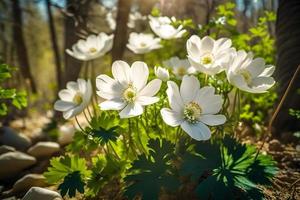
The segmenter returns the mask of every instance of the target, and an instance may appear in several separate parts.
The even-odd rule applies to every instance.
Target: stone
[[[50,156],[55,153],[59,151],[60,149],[60,145],[58,143],[52,142],[38,142],[33,146],[28,149],[27,153],[38,158],[39,157],[45,157]]]
[[[60,194],[54,191],[39,187],[32,187],[25,195],[22,199],[23,200],[62,200],[62,198]]]
[[[5,145],[1,145],[0,148],[0,155],[8,152],[13,152],[17,150],[13,147]]]
[[[283,148],[278,140],[274,139],[270,141],[269,144],[269,150],[272,151],[282,151],[283,149]]]
[[[32,187],[36,186],[39,187],[43,187],[47,186],[46,180],[44,176],[40,174],[27,174],[15,182],[12,189],[8,191],[5,192],[4,195],[8,195],[9,196],[22,193],[24,194],[27,191]]]
[[[73,141],[73,137],[75,133],[75,127],[74,129],[73,125],[64,125],[60,127],[59,130],[58,143],[63,146],[69,144]]]
[[[21,152],[16,151],[14,152],[8,152],[1,155],[0,156],[0,180],[3,179],[12,177],[16,175],[23,170],[35,164],[36,162],[36,158]]]
[[[21,134],[15,133],[17,132],[9,127],[1,127],[0,130],[0,144],[5,145],[11,146],[17,149],[17,150],[24,151],[29,148],[31,144],[31,140],[26,136],[20,133]]]

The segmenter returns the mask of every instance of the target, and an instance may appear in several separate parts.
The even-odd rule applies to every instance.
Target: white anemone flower
[[[217,40],[212,39],[211,37],[207,36],[201,39],[198,36],[194,35],[188,39],[186,46],[188,54],[188,58],[192,66],[196,68],[196,70],[209,75],[214,75],[221,72],[225,70],[226,67],[232,56],[232,53],[235,51],[234,48],[231,48],[232,43],[230,39],[226,38],[221,38]]]
[[[115,30],[116,28],[116,24],[115,15],[116,15],[114,11],[114,10],[110,11],[106,14],[106,21],[108,25],[111,30]]]
[[[160,38],[154,38],[154,35],[152,34],[136,33],[134,32],[130,34],[129,39],[127,46],[130,50],[137,54],[144,54],[156,49],[158,49],[162,47],[160,43]]]
[[[87,61],[90,60],[95,59],[104,55],[109,51],[111,50],[113,43],[113,33],[112,35],[108,35],[102,32],[98,35],[91,35],[86,38],[86,40],[81,39],[79,40],[72,46],[72,50],[68,49],[66,51],[68,54],[75,58],[79,60]]]
[[[191,75],[192,76],[185,75],[183,79],[179,89],[176,83],[172,81],[168,81],[168,86],[167,93],[169,102],[171,109],[167,108],[162,108],[161,113],[162,117],[165,123],[173,127],[179,126],[189,135],[196,140],[208,140],[211,136],[211,132],[207,125],[214,126],[224,124],[226,120],[226,116],[217,113],[221,110],[223,101],[221,96],[215,94],[215,88],[210,86],[206,86],[200,89],[200,84],[198,80],[195,76]]]
[[[191,66],[191,65],[187,59],[180,59],[177,57],[173,57],[163,62],[163,65],[172,69],[172,71],[178,79],[182,79],[183,76],[188,74],[192,74],[196,72],[195,68]]]
[[[168,69],[161,67],[155,67],[154,70],[156,77],[163,81],[168,81],[169,79],[169,73]]]
[[[64,89],[60,91],[58,95],[60,99],[55,102],[54,107],[55,110],[64,112],[63,113],[63,118],[68,119],[75,116],[79,114],[87,107],[90,102],[92,95],[92,86],[90,80],[86,81],[83,79],[78,79],[77,82],[71,81],[67,83],[67,89]]]
[[[152,104],[158,102],[159,98],[153,96],[159,91],[161,84],[161,80],[157,79],[152,80],[147,84],[149,73],[148,66],[143,62],[137,61],[133,63],[131,67],[124,61],[115,61],[112,66],[112,74],[114,79],[108,76],[103,74],[98,76],[96,80],[97,92],[98,95],[107,100],[99,104],[102,110],[121,110],[119,114],[121,118],[129,118],[143,114],[144,106]]]
[[[134,27],[135,29],[136,23],[136,22],[140,20],[143,21],[147,19],[147,17],[142,15],[140,12],[136,11],[129,14],[129,19],[127,25],[128,27],[133,29]]]
[[[172,24],[172,22],[176,21],[175,17],[170,18],[165,16],[161,17],[157,17],[149,16],[150,21],[149,22],[151,28],[153,32],[161,38],[164,39],[168,40],[170,39],[181,38],[186,31],[181,24],[178,28],[175,28]]]
[[[230,83],[235,86],[241,90],[252,93],[264,93],[269,89],[275,84],[275,80],[271,76],[276,68],[271,65],[266,65],[263,58],[257,58],[253,59],[253,53],[247,53],[242,50],[235,52],[234,58],[230,64],[227,73],[227,78]]]

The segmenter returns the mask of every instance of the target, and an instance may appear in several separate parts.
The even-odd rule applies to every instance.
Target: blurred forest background
[[[27,91],[29,106],[25,111],[18,111],[20,115],[39,113],[52,109],[52,105],[59,89],[64,88],[66,81],[75,80],[80,72],[82,62],[75,59],[65,53],[65,49],[70,48],[79,38],[83,38],[92,33],[96,34],[100,32],[115,33],[115,43],[111,54],[94,61],[97,73],[107,70],[113,60],[120,59],[131,55],[125,47],[129,29],[139,32],[149,29],[146,22],[138,23],[141,18],[135,17],[137,11],[143,16],[149,15],[154,6],[161,10],[162,15],[173,16],[179,19],[191,18],[195,24],[205,25],[213,18],[215,9],[219,5],[228,2],[236,2],[236,19],[239,19],[238,26],[240,32],[247,32],[249,28],[256,25],[265,11],[276,11],[278,7],[278,0],[238,0],[234,1],[224,0],[113,0],[0,0],[0,59],[5,63],[14,66],[18,69],[12,79],[7,83],[9,87],[16,87]],[[275,24],[270,24],[269,28],[272,35],[275,36]],[[17,112],[11,112],[7,119],[15,117]]]

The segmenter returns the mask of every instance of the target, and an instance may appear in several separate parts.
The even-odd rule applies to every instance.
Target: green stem
[[[120,161],[121,159],[114,148],[112,144],[110,142],[108,143],[115,155]]]
[[[80,124],[77,118],[77,116],[75,116],[75,118],[76,122],[79,127],[81,131],[85,133],[85,131]]]

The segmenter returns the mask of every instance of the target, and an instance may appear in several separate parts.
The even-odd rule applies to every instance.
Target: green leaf
[[[91,171],[92,171],[91,178],[89,178],[87,185],[89,190],[88,191],[87,196],[91,196],[93,197],[97,195],[101,190],[110,181],[115,178],[119,178],[124,170],[125,168],[125,163],[126,162],[117,160],[109,156],[99,155],[97,156],[92,158],[93,167]]]
[[[218,141],[213,142],[209,141],[197,143],[194,149],[194,152],[188,152],[182,156],[183,161],[181,166],[180,173],[185,176],[190,176],[192,181],[198,183],[195,192],[200,199],[236,199],[241,197],[245,197],[242,199],[251,199],[255,197],[262,198],[262,193],[257,184],[262,185],[266,185],[270,184],[272,179],[278,170],[275,163],[270,156],[267,156],[260,154],[256,157],[256,150],[253,146],[241,144],[234,139],[228,136],[226,136],[222,141]]]
[[[44,177],[45,176],[48,183],[53,184],[60,183],[59,188],[63,197],[67,192],[70,197],[75,196],[75,194],[76,190],[77,190],[82,193],[83,193],[84,189],[83,188],[84,184],[83,180],[89,178],[91,173],[88,169],[87,171],[86,163],[85,159],[81,158],[77,156],[63,156],[65,157],[60,157],[52,158],[50,161],[50,167],[48,167],[48,171],[44,173]]]
[[[132,173],[123,178],[128,185],[125,189],[125,195],[130,199],[132,199],[138,195],[141,195],[143,200],[149,200],[158,199],[160,192],[162,188],[173,191],[177,189],[179,185],[179,180],[175,177],[173,172],[174,170],[173,166],[171,163],[173,156],[174,149],[174,145],[167,141],[163,139],[161,143],[159,139],[150,139],[148,143],[149,151],[149,155],[142,154],[132,163],[132,167],[128,171]]]
[[[84,187],[85,183],[83,181],[81,177],[81,175],[79,171],[74,171],[76,172],[73,172],[64,177],[64,181],[58,186],[58,190],[60,190],[60,192],[63,197],[68,193],[68,196],[71,197],[75,197],[76,193],[76,191],[81,192],[79,193],[84,193]]]
[[[119,125],[119,120],[114,115],[110,115],[104,112],[102,112],[99,117],[93,117],[91,121],[91,127],[86,127],[86,131],[93,140],[97,143],[101,145],[108,144],[106,143],[112,142],[116,142],[116,141],[119,136],[118,129],[120,128]]]
[[[5,103],[1,103],[0,106],[0,116],[3,116],[7,114],[8,109]]]

